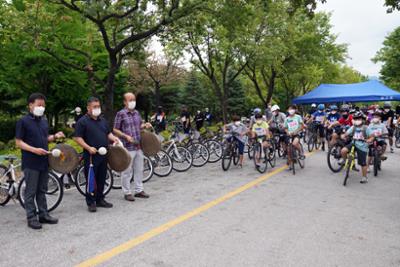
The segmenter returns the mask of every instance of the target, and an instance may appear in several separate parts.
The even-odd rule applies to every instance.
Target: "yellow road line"
[[[77,267],[95,266],[105,262],[118,255],[129,250],[150,239],[197,215],[204,212],[217,205],[259,184],[265,181],[271,177],[281,172],[287,168],[285,164],[284,166],[278,168],[273,171],[262,176],[253,181],[246,184],[230,192],[223,196],[205,204],[187,213],[153,229],[145,233],[111,249],[95,256],[77,265]],[[313,153],[307,154],[309,155]]]

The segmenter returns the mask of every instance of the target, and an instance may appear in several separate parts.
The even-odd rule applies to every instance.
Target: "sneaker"
[[[113,206],[114,205],[108,202],[103,199],[101,200],[100,200],[96,202],[97,206],[97,207],[106,208],[112,208]]]
[[[125,200],[133,202],[134,200],[135,202],[135,198],[131,195],[133,194],[127,194],[129,195],[125,195],[124,198]]]
[[[88,211],[94,213],[92,212],[96,212],[97,211],[96,204],[90,204],[92,205],[88,205]]]
[[[27,223],[29,228],[36,230],[42,229],[42,226],[40,222],[36,219],[29,219]]]
[[[392,153],[394,153],[394,150],[392,146],[390,149],[391,154]]]
[[[370,173],[371,171],[371,167],[369,165],[368,168],[367,173]]]
[[[135,193],[135,197],[142,198],[149,198],[150,196],[146,193],[143,191],[142,191],[138,193]]]
[[[58,219],[53,217],[49,215],[46,215],[42,217],[39,217],[39,222],[43,224],[56,224],[58,223]]]
[[[385,161],[387,158],[387,156],[382,155],[381,158],[382,161]]]
[[[368,178],[366,177],[362,177],[360,183],[364,184],[367,183],[368,183]]]

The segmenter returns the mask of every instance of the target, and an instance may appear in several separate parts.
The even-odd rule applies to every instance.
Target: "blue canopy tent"
[[[400,101],[400,93],[389,88],[376,80],[371,80],[366,82],[351,84],[322,84],[305,95],[295,98],[292,102],[295,104],[328,103],[349,102],[394,101]]]

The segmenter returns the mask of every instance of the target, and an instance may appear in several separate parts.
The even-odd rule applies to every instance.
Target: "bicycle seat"
[[[14,161],[18,159],[19,158],[13,155],[8,155],[4,157],[5,160],[10,161]]]

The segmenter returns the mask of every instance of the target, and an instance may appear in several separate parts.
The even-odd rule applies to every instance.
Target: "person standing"
[[[162,106],[158,106],[157,112],[154,115],[152,119],[154,119],[155,125],[155,130],[157,134],[161,132],[166,130],[166,115],[164,111]]]
[[[77,123],[75,129],[75,135],[74,139],[84,150],[83,156],[84,160],[84,170],[87,181],[88,177],[88,172],[92,161],[96,183],[96,191],[94,195],[86,194],[86,201],[89,212],[97,212],[97,207],[110,208],[114,206],[106,201],[105,201],[103,193],[107,174],[107,157],[104,155],[97,154],[99,147],[108,147],[109,141],[116,143],[120,143],[119,139],[112,134],[107,121],[101,116],[101,109],[100,100],[95,97],[90,97],[87,102],[87,114],[82,117]]]
[[[209,110],[209,108],[205,108],[205,113],[204,115],[206,123],[207,121],[208,126],[211,126],[213,118],[212,114],[211,113]]]
[[[390,102],[385,102],[383,108],[382,121],[386,126],[388,130],[388,136],[390,148],[390,152],[393,153],[394,153],[393,145],[394,129],[395,128],[394,125],[393,120],[394,122],[394,117],[395,113],[394,112],[391,108],[391,106]]]
[[[22,117],[16,124],[16,146],[21,149],[22,155],[22,169],[25,177],[26,187],[24,196],[28,227],[35,229],[41,229],[43,224],[58,224],[58,219],[50,216],[47,207],[46,195],[48,184],[48,143],[53,141],[57,138],[65,137],[63,133],[59,132],[54,135],[48,135],[49,128],[47,120],[44,116],[46,98],[42,93],[32,93],[28,99],[29,113]]]
[[[203,113],[199,110],[198,110],[196,115],[195,116],[194,121],[195,119],[196,127],[197,132],[198,130],[199,132],[201,128],[202,128],[204,123],[204,118],[205,120]]]
[[[113,132],[121,138],[125,148],[128,150],[132,160],[132,165],[127,168],[126,170],[121,173],[121,182],[125,200],[130,201],[135,201],[134,197],[143,198],[149,198],[148,194],[144,192],[143,181],[142,183],[143,175],[144,156],[140,146],[140,132],[142,128],[151,127],[148,123],[144,124],[138,111],[135,109],[136,105],[136,98],[134,94],[129,92],[124,94],[124,103],[125,107],[116,114]],[[134,175],[135,193],[133,197],[132,193],[130,183],[133,174]]]
[[[190,133],[191,123],[191,116],[189,112],[187,107],[185,106],[183,106],[180,118],[181,118],[181,120],[183,128],[185,134],[189,134]]]

